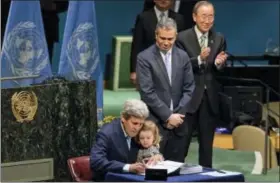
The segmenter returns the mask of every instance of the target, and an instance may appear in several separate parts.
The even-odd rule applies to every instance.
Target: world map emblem
[[[94,27],[92,23],[83,23],[78,25],[77,27],[73,32],[67,44],[67,48],[66,52],[67,58],[73,71],[75,79],[79,79],[84,80],[90,79],[91,76],[97,67],[99,60],[99,56],[97,46],[98,45],[96,36],[96,27]]]
[[[34,22],[30,21],[26,21],[24,22],[20,22],[14,26],[11,30],[7,35],[3,45],[3,57],[6,57],[7,61],[10,62],[10,68],[14,76],[28,76],[40,74],[41,71],[48,65],[49,59],[44,35],[38,30]]]

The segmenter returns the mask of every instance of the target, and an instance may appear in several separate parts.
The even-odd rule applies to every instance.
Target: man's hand
[[[177,127],[182,124],[184,120],[182,119],[186,116],[181,114],[175,113],[171,115],[168,120],[168,124],[174,127]]]
[[[227,59],[228,55],[223,51],[221,52],[217,55],[217,56],[215,60],[215,64],[217,65],[221,65],[224,64]]]
[[[138,173],[144,173],[145,171],[145,165],[141,163],[133,163],[135,164],[130,164],[129,168],[129,172],[140,174]]]
[[[206,61],[207,58],[210,54],[210,50],[211,52],[210,47],[205,47],[207,48],[202,48],[200,55],[200,59],[203,61]]]
[[[132,72],[131,74],[130,72],[130,79],[133,84],[136,85],[136,72]]]

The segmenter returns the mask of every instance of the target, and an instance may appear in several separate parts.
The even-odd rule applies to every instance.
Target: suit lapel
[[[171,10],[169,10],[168,13],[168,17],[174,19],[172,20],[176,21],[176,14]]]
[[[161,55],[159,50],[155,44],[154,54],[155,52],[155,57],[154,57],[156,61],[157,65],[158,65],[162,72],[159,73],[162,73],[163,77],[166,80],[162,83],[167,83],[170,88],[170,83],[167,71],[165,66]]]
[[[190,43],[193,43],[193,47],[195,54],[196,55],[200,55],[201,49],[200,44],[199,46],[199,41],[197,37],[196,33],[194,29],[194,26],[192,29],[192,36],[189,37],[190,41]]]
[[[171,85],[175,82],[177,70],[177,64],[178,64],[176,60],[178,60],[177,58],[178,54],[177,56],[177,51],[175,47],[173,47],[172,50],[172,55],[171,59],[172,67],[172,74],[171,72],[172,80]]]
[[[152,30],[154,31],[156,28],[157,22],[158,22],[156,14],[154,8],[150,10],[150,15],[151,13],[150,20],[151,25],[150,23],[151,29]]]
[[[121,124],[121,120],[120,119],[120,123],[119,123],[116,131],[118,139],[116,139],[116,143],[118,143],[118,147],[124,147],[122,148],[118,148],[121,152],[121,153],[123,156],[124,157],[128,160],[128,156],[127,156],[129,152],[129,151],[126,138],[123,131]]]
[[[207,63],[214,62],[212,61],[216,58],[213,58],[213,57],[215,53],[214,54],[215,47],[214,49],[215,45],[214,43],[215,39],[215,33],[211,30],[209,31],[208,40],[208,47],[210,47],[210,54],[207,59]]]

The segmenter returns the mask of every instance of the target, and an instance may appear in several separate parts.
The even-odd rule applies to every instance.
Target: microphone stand
[[[260,80],[256,79],[247,78],[243,78],[227,77],[216,77],[218,78],[228,80],[238,81],[251,82],[255,82],[260,83],[264,88],[265,86],[266,96],[266,107],[267,111],[272,111],[271,110],[269,107],[269,105],[270,91],[271,91],[276,94],[279,98],[280,100],[280,93],[279,93],[272,88],[268,85]],[[268,144],[269,136],[268,138],[269,130],[269,123],[268,125],[269,117],[268,112],[267,112],[266,116],[265,129],[265,139],[264,160],[264,167],[263,174],[266,175],[267,173],[267,169],[268,169],[267,165],[268,165],[267,159],[268,155],[267,152]]]

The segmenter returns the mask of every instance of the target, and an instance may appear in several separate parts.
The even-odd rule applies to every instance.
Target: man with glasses
[[[198,132],[199,152],[199,164],[206,167],[212,167],[212,147],[216,123],[218,121],[219,109],[218,99],[219,85],[215,78],[217,72],[221,70],[226,62],[227,56],[225,52],[226,48],[226,43],[223,35],[214,31],[212,27],[214,23],[214,5],[208,1],[198,1],[194,7],[193,12],[193,19],[196,25],[192,28],[179,33],[177,40],[177,45],[188,53],[191,60],[196,86],[190,103],[187,109],[186,120],[189,129],[187,145],[188,149],[191,141],[193,131],[196,128]]]

